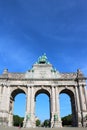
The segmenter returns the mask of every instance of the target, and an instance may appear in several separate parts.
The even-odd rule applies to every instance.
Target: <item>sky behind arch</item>
[[[87,45],[87,1],[85,0],[65,0],[60,0],[62,1],[54,0],[55,1],[50,0],[46,1],[47,0],[25,0],[12,0],[1,0],[0,3],[0,54],[1,64],[0,71],[1,73],[4,68],[8,68],[10,72],[11,71],[25,71],[32,66],[33,63],[36,62],[38,57],[44,53],[46,53],[49,60],[55,67],[61,71],[76,71],[77,67],[87,71],[86,63],[87,57],[86,59]]]
[[[46,53],[48,58],[48,61],[60,72],[76,72],[79,67],[87,77],[87,0],[60,0],[62,1],[54,0],[21,0],[0,0],[0,73],[2,73],[4,68],[8,68],[8,71],[13,72],[25,72],[32,67],[33,64],[37,61],[38,57],[44,53]]]

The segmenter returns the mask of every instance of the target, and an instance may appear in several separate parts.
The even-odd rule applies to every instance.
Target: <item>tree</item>
[[[16,126],[21,126],[22,128],[23,124],[24,117],[21,117],[17,115],[14,115],[13,118],[13,125]]]
[[[41,122],[38,118],[36,121],[36,126],[40,126]]]
[[[64,126],[66,125],[69,126],[67,125],[71,126],[72,124],[72,115],[69,115],[62,118],[62,125]]]
[[[44,121],[43,126],[48,127],[50,127],[50,119],[49,121],[48,119]]]

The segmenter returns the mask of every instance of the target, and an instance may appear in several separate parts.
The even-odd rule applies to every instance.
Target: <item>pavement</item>
[[[12,127],[0,126],[0,130],[87,130],[87,127],[85,128],[72,127],[68,127],[56,128],[41,128],[43,127],[39,128],[40,127],[36,128],[26,128]]]

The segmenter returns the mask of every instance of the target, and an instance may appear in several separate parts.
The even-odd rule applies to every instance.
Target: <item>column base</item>
[[[82,127],[82,123],[80,122],[78,122],[78,127]]]
[[[82,121],[83,127],[87,127],[87,111],[84,111],[83,114],[83,120]]]
[[[31,121],[28,121],[26,122],[24,127],[27,128],[31,128],[32,126]]]
[[[35,128],[36,126],[35,117],[34,119],[34,114],[29,113],[27,114],[26,115],[24,119],[23,124],[24,129],[25,128]]]
[[[54,122],[54,128],[61,128],[62,126],[62,121],[58,121]]]
[[[35,128],[36,126],[36,124],[30,120],[29,120],[25,122],[24,120],[23,125],[23,127],[26,128]]]
[[[13,114],[11,113],[9,113],[9,118],[8,125],[9,127],[13,126]]]
[[[26,123],[25,121],[23,127],[26,128],[35,128],[37,126],[35,124],[30,121],[27,121]]]
[[[8,116],[8,112],[6,111],[2,111],[4,110],[0,111],[0,125],[7,126],[8,126],[8,121],[9,123]]]

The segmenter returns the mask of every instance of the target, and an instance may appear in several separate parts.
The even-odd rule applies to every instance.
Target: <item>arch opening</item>
[[[43,89],[38,91],[37,92],[35,95],[35,102],[36,100],[35,105],[35,110],[36,120],[40,120],[40,126],[44,127],[42,126],[46,127],[50,127],[50,96],[49,92]],[[48,121],[48,125],[47,123]]]
[[[77,118],[75,105],[75,101],[74,94],[71,90],[65,89],[61,91],[60,94],[60,113],[62,120],[62,125],[65,126],[65,125],[68,126],[73,126],[73,127],[77,126]]]
[[[15,89],[11,94],[10,101],[10,113],[14,114],[13,115],[12,119],[14,127],[15,126],[21,126],[22,127],[23,126],[23,122],[25,114],[26,108],[26,92],[25,94],[24,90],[17,88],[19,89]]]

